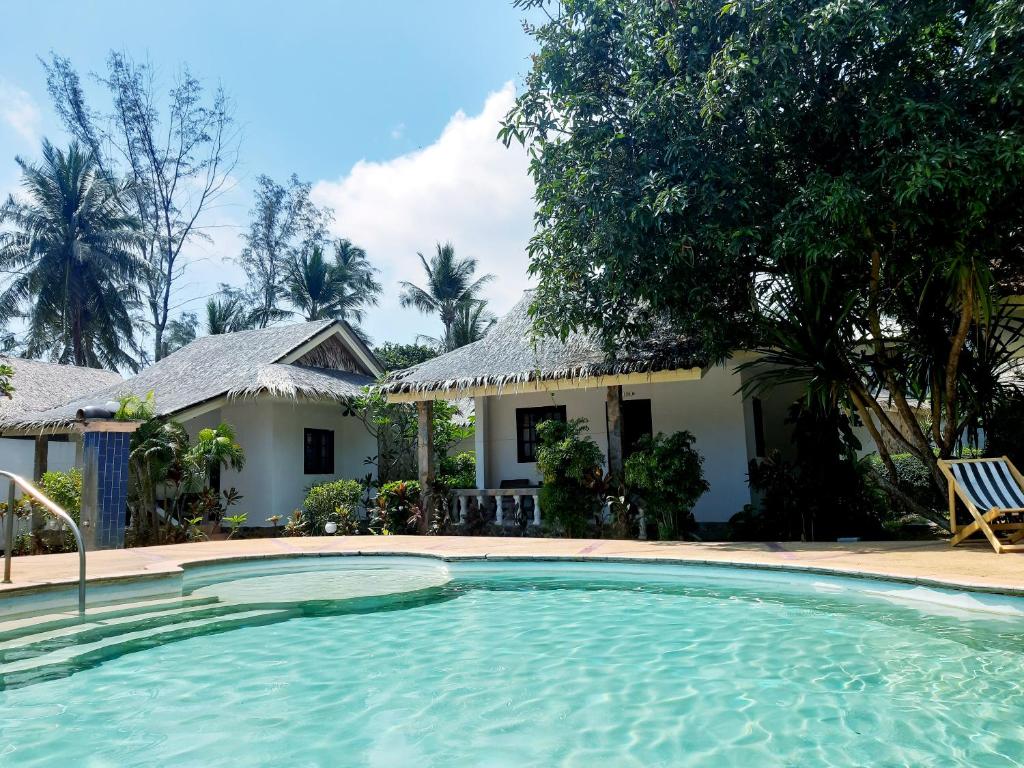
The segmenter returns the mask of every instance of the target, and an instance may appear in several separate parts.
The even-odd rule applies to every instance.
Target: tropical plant
[[[342,479],[314,485],[310,488],[303,503],[304,517],[308,523],[311,535],[323,535],[325,523],[332,521],[336,523],[341,522],[336,517],[341,509],[352,511],[357,508],[363,495],[363,485],[355,480]]]
[[[172,520],[183,519],[183,494],[192,490],[193,477],[186,460],[189,443],[188,434],[181,424],[160,418],[150,418],[142,423],[132,435],[129,446],[129,471],[131,476],[129,503],[132,539],[138,544],[157,543],[166,538],[173,525]],[[163,504],[163,517],[159,508]]]
[[[439,459],[437,481],[439,485],[446,489],[469,489],[476,488],[476,458],[474,452],[464,452],[451,456],[444,456]]]
[[[0,210],[0,223],[10,228],[0,233],[0,268],[10,276],[0,293],[0,323],[23,317],[28,321],[27,355],[34,357],[47,355],[60,362],[83,366],[137,369],[132,313],[138,305],[137,282],[145,272],[145,263],[139,258],[140,225],[137,219],[125,211],[121,201],[131,191],[124,185],[112,183],[102,172],[94,156],[74,141],[65,153],[44,140],[42,164],[36,166],[18,158],[26,202],[20,202],[11,196]]]
[[[233,487],[221,493],[217,488],[203,488],[213,477],[219,480],[219,472],[225,466],[239,471],[244,465],[244,452],[235,439],[233,427],[226,423],[200,430],[195,443],[191,444],[188,434],[180,424],[161,417],[150,417],[144,421],[132,435],[129,452],[130,490],[129,506],[131,510],[132,539],[139,544],[166,542],[187,533],[187,521],[196,517],[218,523],[226,510],[237,503],[242,498]]]
[[[68,513],[77,525],[81,523],[82,475],[79,469],[73,468],[66,472],[58,471],[46,471],[41,477],[37,486],[44,495]],[[63,527],[63,521],[57,519],[43,506],[30,501],[33,512],[41,514],[44,519],[53,520],[61,525],[62,533],[58,545],[46,547],[48,552],[72,552],[77,550],[77,544],[71,529]]]
[[[221,295],[209,298],[205,306],[206,320],[206,331],[208,335],[217,335],[251,329],[253,325],[252,319],[247,311],[243,297],[230,290],[222,289]]]
[[[365,250],[344,237],[333,241],[334,257],[333,269],[336,281],[343,289],[337,316],[341,319],[357,325],[363,321],[365,306],[376,306],[383,287],[376,279],[377,269],[370,263]]]
[[[625,463],[624,476],[626,485],[640,493],[644,500],[647,519],[656,520],[660,539],[677,539],[692,533],[696,526],[692,513],[693,506],[709,488],[702,471],[703,458],[693,446],[695,439],[691,433],[682,430],[667,437],[661,434],[641,439],[634,452]]]
[[[0,396],[12,398],[15,388],[12,381],[15,371],[11,365],[7,364],[0,364]]]
[[[338,318],[357,325],[363,320],[365,306],[376,305],[381,286],[374,278],[375,269],[369,264],[364,251],[345,239],[335,241],[335,259],[333,264],[325,258],[322,246],[318,244],[298,254],[292,263],[285,284],[287,298],[303,315],[307,321]]]
[[[455,319],[448,342],[448,346],[453,349],[478,341],[484,337],[497,321],[494,315],[487,310],[487,300],[479,299],[461,304],[457,309]],[[416,341],[424,341],[440,351],[447,351],[444,340],[428,336],[420,336]]]
[[[391,535],[416,532],[418,523],[421,517],[421,490],[418,481],[396,481],[383,484],[379,490],[376,506],[370,518],[370,528],[373,533]]]
[[[417,254],[421,262],[427,279],[424,288],[407,281],[401,281],[402,290],[399,301],[403,307],[413,307],[425,314],[435,313],[439,315],[443,330],[439,345],[445,352],[457,347],[454,332],[461,310],[479,300],[482,288],[495,278],[493,273],[475,277],[478,262],[475,258],[458,257],[451,243],[437,243],[435,253],[429,260],[421,253]]]
[[[424,344],[402,344],[387,342],[373,349],[374,354],[386,373],[411,367],[438,356],[439,352],[435,347]]]
[[[822,370],[827,380],[808,379],[812,399],[830,390],[863,419],[885,461],[888,441],[921,460],[941,490],[937,458],[953,455],[976,406],[971,373],[995,307],[1022,281],[1024,133],[1018,130],[1024,59],[1006,54],[1024,47],[1024,18],[1013,3],[853,3],[647,2],[568,0],[532,31],[540,46],[524,88],[501,130],[503,138],[528,144],[537,199],[536,232],[530,244],[531,272],[540,279],[534,297],[535,331],[563,336],[572,331],[595,331],[609,351],[646,339],[661,325],[689,338],[709,361],[721,361],[737,347],[780,352],[774,362],[796,374]],[[811,337],[790,331],[805,318],[820,323]],[[889,393],[898,419],[874,399],[881,387]],[[915,400],[932,415],[924,425],[915,417]],[[519,7],[546,7],[545,0],[518,0]]]
[[[295,509],[290,515],[283,529],[283,535],[286,537],[298,537],[308,535],[308,524],[301,510]]]
[[[378,449],[376,455],[365,458],[365,464],[376,466],[378,479],[383,482],[393,481],[416,471],[416,449],[418,442],[418,418],[415,408],[407,404],[390,404],[381,390],[375,387],[365,389],[361,395],[345,403],[343,415],[358,418],[376,441]],[[435,401],[432,418],[435,453],[440,463],[444,461],[452,447],[474,435],[475,419],[464,420],[455,404],[445,401]]]
[[[587,420],[581,418],[568,421],[552,420],[542,422],[537,426],[538,446],[536,454],[537,466],[544,481],[539,492],[540,501],[546,519],[551,520],[568,537],[580,537],[601,506],[598,496],[590,487],[591,478],[602,470],[603,454],[595,441],[587,435]]]
[[[153,418],[156,414],[155,393],[151,389],[143,399],[134,394],[126,394],[118,398],[118,407],[113,418],[118,421],[145,421]]]
[[[187,460],[201,470],[205,479],[219,480],[219,472],[223,466],[239,472],[245,465],[245,452],[237,441],[233,426],[222,421],[217,427],[200,429],[196,442],[189,450]],[[214,482],[215,487],[220,483]]]
[[[230,529],[227,538],[229,540],[237,534],[242,525],[246,524],[247,518],[247,513],[241,513],[235,515],[223,517],[223,521],[228,523]]]

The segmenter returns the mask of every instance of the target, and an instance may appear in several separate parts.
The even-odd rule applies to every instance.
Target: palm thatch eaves
[[[81,407],[106,403],[128,394],[144,397],[150,392],[155,392],[157,415],[173,415],[220,398],[237,399],[268,395],[283,398],[346,401],[361,394],[365,387],[374,384],[374,377],[365,374],[280,362],[289,355],[319,336],[329,335],[333,325],[348,332],[347,337],[354,340],[354,335],[343,323],[328,320],[202,337],[127,380],[110,383],[109,374],[91,392],[79,391],[56,407],[7,409],[0,420],[0,429],[60,430],[70,427]],[[363,353],[374,359],[361,343],[357,342]],[[20,386],[17,375],[13,384]]]
[[[554,338],[532,339],[529,309],[533,294],[528,290],[521,300],[480,340],[410,368],[390,374],[382,385],[383,391],[394,394],[468,390],[479,387],[513,388],[517,385],[540,381],[585,379],[596,377],[707,367],[708,359],[692,340],[665,332],[629,349],[620,350],[611,359],[605,354],[598,340],[591,334],[573,333],[564,341]]]

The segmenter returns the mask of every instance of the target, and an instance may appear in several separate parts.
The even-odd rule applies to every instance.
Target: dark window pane
[[[315,429],[307,428],[304,432],[304,474],[334,474],[334,432],[330,430]]]
[[[552,420],[566,421],[566,406],[547,406],[536,408],[524,408],[516,410],[517,444],[518,463],[531,463],[536,461],[536,451],[538,443],[536,429],[539,424],[545,421]]]

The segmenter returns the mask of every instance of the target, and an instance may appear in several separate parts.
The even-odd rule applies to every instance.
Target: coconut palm
[[[404,307],[414,307],[424,313],[437,313],[440,317],[443,329],[441,345],[446,351],[457,347],[453,333],[460,311],[478,301],[481,289],[495,277],[489,273],[475,279],[475,274],[478,263],[476,259],[456,256],[452,243],[437,243],[435,253],[428,261],[422,253],[418,253],[427,278],[425,288],[406,281],[401,282],[400,304]]]
[[[139,257],[141,225],[121,204],[128,186],[115,183],[102,173],[94,155],[74,141],[65,153],[44,140],[42,164],[34,165],[18,158],[26,201],[20,202],[11,196],[0,210],[0,223],[11,228],[0,235],[0,269],[12,275],[0,294],[0,323],[19,317],[28,320],[27,353],[31,356],[43,355],[79,365],[138,368],[130,352],[135,350],[132,312],[138,303],[137,283],[147,268]]]
[[[339,239],[334,244],[334,263],[325,258],[322,247],[318,245],[298,255],[292,264],[286,282],[286,296],[308,321],[336,318],[357,324],[363,320],[366,305],[376,305],[382,287],[374,278],[376,271],[369,263],[365,251],[346,239]]]
[[[340,238],[334,242],[334,269],[336,281],[344,288],[344,296],[339,303],[339,318],[361,324],[364,314],[364,306],[377,306],[382,286],[374,277],[378,270],[370,264],[365,250],[344,238]]]
[[[206,305],[206,332],[210,335],[217,335],[253,328],[252,322],[243,300],[240,296],[228,294],[209,298]]]
[[[447,347],[443,340],[428,336],[420,336],[417,340],[427,343],[442,352],[450,351],[482,339],[497,321],[495,317],[487,308],[487,301],[481,299],[464,303],[458,307]]]

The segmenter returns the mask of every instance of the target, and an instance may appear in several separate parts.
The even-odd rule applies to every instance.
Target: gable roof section
[[[565,386],[551,388],[573,388],[598,385],[597,379],[622,378],[654,380],[660,372],[686,371],[687,375],[675,378],[699,378],[699,370],[707,366],[708,362],[689,339],[664,334],[630,350],[622,350],[613,358],[607,358],[595,336],[579,333],[571,334],[564,342],[555,338],[544,338],[533,344],[529,311],[533,292],[527,291],[522,298],[490,331],[483,339],[410,368],[392,373],[382,386],[393,400],[413,399],[416,394],[442,393],[463,395],[482,394],[485,389],[523,391],[530,386],[550,382],[564,382]]]
[[[362,387],[372,384],[380,373],[379,363],[345,323],[328,320],[201,337],[129,379],[82,395],[57,407],[43,410],[11,412],[0,421],[0,427],[28,429],[67,426],[73,422],[78,409],[86,405],[102,404],[129,393],[143,398],[151,391],[155,392],[158,415],[177,414],[230,397],[249,397],[264,394],[296,398],[302,396],[318,399],[344,399],[357,395]],[[338,337],[347,343],[362,370],[357,373],[288,364],[326,341]]]
[[[0,397],[0,421],[10,415],[53,408],[80,397],[85,396],[99,389],[123,383],[123,378],[119,373],[101,369],[68,365],[28,359],[0,356],[0,364],[10,365],[15,371],[12,381],[14,391],[11,398]]]

